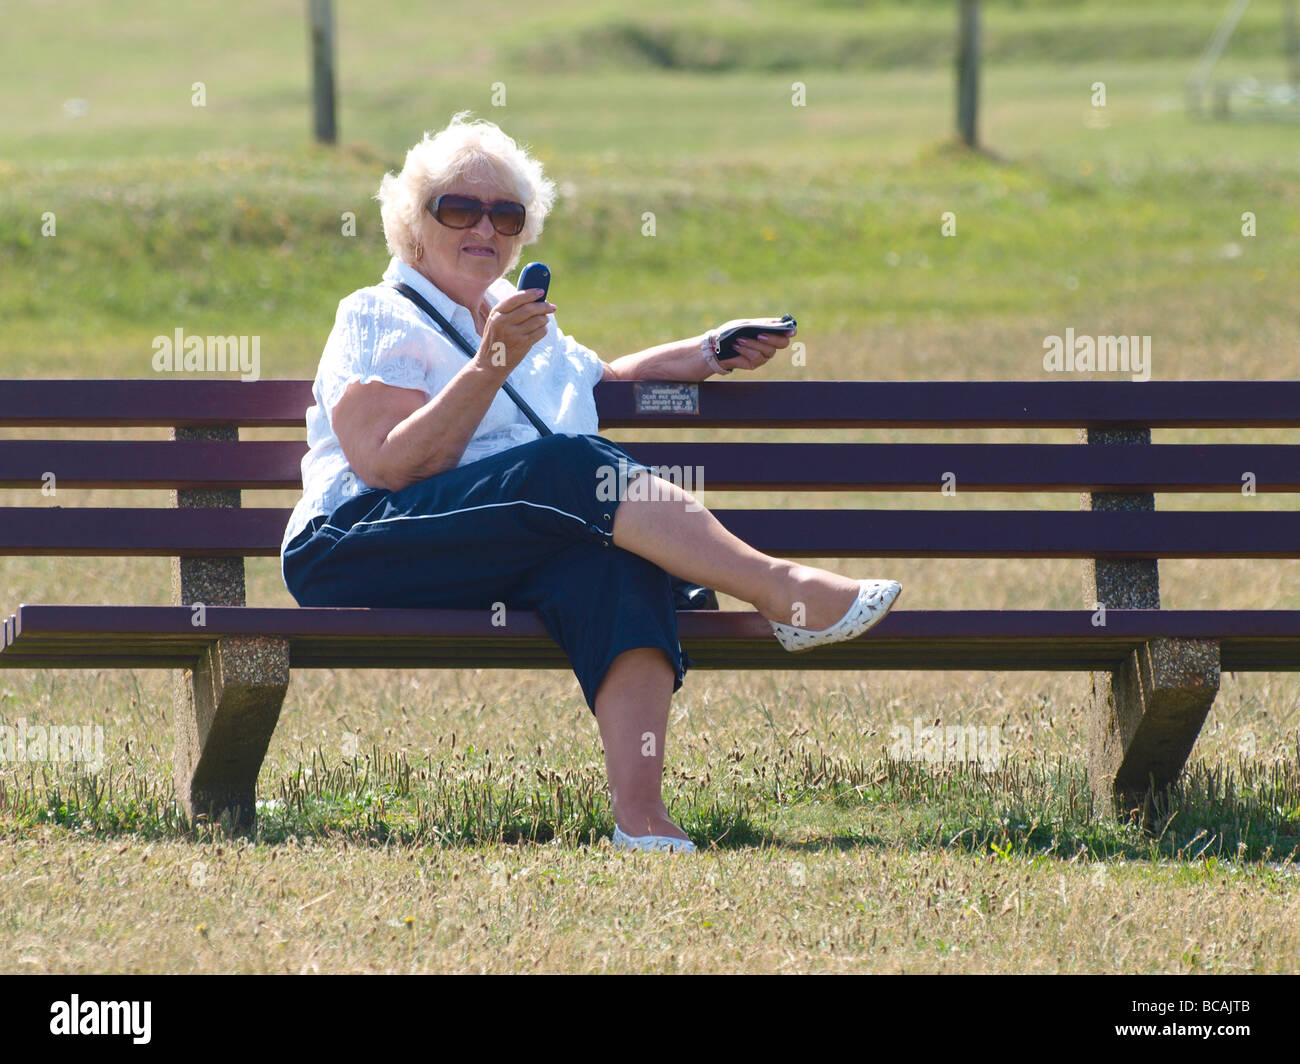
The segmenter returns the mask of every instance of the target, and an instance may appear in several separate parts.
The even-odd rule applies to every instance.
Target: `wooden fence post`
[[[959,29],[957,53],[957,122],[959,134],[964,144],[972,148],[978,147],[977,115],[980,55],[979,0],[959,0]]]
[[[314,126],[316,139],[322,143],[332,144],[336,142],[334,55],[335,51],[334,17],[332,0],[309,0],[310,34],[312,49]]]

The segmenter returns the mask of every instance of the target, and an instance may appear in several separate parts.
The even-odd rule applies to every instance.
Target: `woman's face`
[[[449,294],[474,292],[486,288],[503,275],[515,257],[523,235],[504,236],[495,230],[486,211],[470,229],[457,229],[441,224],[427,208],[422,219],[421,232],[424,254],[415,266],[423,272],[441,289]],[[504,200],[518,202],[514,193],[492,178],[459,179],[441,192],[471,197],[488,204]],[[429,203],[435,202],[439,193],[435,192]]]

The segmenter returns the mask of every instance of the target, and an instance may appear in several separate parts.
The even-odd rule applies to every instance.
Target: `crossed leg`
[[[613,529],[614,543],[691,582],[717,589],[752,604],[766,619],[818,631],[837,622],[855,601],[859,588],[857,581],[824,570],[765,555],[731,533],[689,493],[657,476],[641,472],[653,478],[653,483],[638,491],[629,483],[627,495],[616,511]]]

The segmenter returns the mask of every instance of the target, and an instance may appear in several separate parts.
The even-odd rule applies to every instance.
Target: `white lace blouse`
[[[367,485],[351,470],[332,427],[332,411],[352,381],[379,381],[393,386],[422,391],[431,398],[439,393],[463,367],[469,358],[417,307],[394,289],[381,285],[360,289],[341,300],[312,388],[315,404],[306,411],[309,450],[302,462],[303,495],[293,511],[284,535],[281,553],[314,516],[327,515]],[[602,377],[603,364],[598,355],[559,330],[551,314],[546,334],[507,378],[538,416],[556,433],[595,434],[598,429],[593,387]],[[499,391],[473,434],[459,464],[464,465],[512,447],[538,439],[540,435],[504,391]],[[424,276],[395,257],[383,275],[385,280],[400,280],[417,289],[476,349],[481,340],[469,310],[450,299]],[[503,276],[486,291],[486,302],[492,306],[518,289]]]

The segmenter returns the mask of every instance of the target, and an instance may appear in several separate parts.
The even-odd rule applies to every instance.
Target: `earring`
[[[419,245],[416,250],[415,261],[417,262],[421,261],[423,254],[423,246]]]

